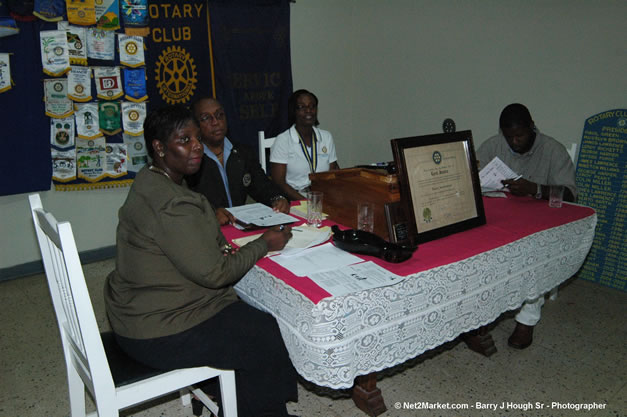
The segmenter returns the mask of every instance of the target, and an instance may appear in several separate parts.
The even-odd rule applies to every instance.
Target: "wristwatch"
[[[539,200],[542,199],[542,186],[538,182],[535,197],[535,198]]]
[[[281,195],[276,195],[270,199],[271,203],[272,204],[273,204],[278,201],[282,199],[288,200],[287,199],[285,196]]]

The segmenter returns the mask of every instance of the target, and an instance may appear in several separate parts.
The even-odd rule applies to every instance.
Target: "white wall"
[[[291,35],[294,88],[308,88],[320,99],[319,115],[321,127],[331,131],[335,137],[340,165],[346,167],[361,163],[392,160],[389,139],[440,132],[443,119],[450,117],[456,121],[458,130],[471,129],[477,145],[497,131],[499,113],[505,105],[514,102],[526,103],[540,129],[565,144],[580,143],[584,119],[607,109],[626,108],[627,76],[627,53],[624,42],[627,2],[623,0],[528,0],[523,2],[507,0],[454,1],[396,0],[297,0],[291,7]],[[79,251],[114,245],[118,208],[123,203],[127,189],[81,192],[43,192],[43,204],[74,225]],[[39,259],[25,195],[0,197],[0,269]]]
[[[393,159],[388,139],[441,132],[441,122],[448,117],[454,118],[458,130],[472,129],[476,145],[497,132],[499,111],[509,103],[520,102],[528,106],[538,127],[565,144],[580,143],[584,119],[607,109],[626,107],[627,76],[627,51],[624,44],[627,1],[545,0],[510,1],[505,0],[456,1],[387,0],[328,0],[298,1],[292,5],[292,53],[294,88],[307,88],[318,95],[321,127],[331,131],[335,137],[340,165],[345,166]]]
[[[48,210],[52,211],[59,220],[67,220],[71,222],[79,251],[86,251],[114,245],[117,222],[117,211],[123,203],[128,191],[128,187],[112,189],[85,191],[57,192],[53,190],[40,193],[43,206]],[[0,197],[0,262],[0,269],[35,261],[41,259],[34,232],[28,199],[28,193],[9,196]]]

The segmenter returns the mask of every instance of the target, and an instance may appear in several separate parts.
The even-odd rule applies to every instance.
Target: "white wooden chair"
[[[70,223],[57,221],[51,213],[44,211],[38,193],[29,196],[33,220],[60,333],[65,358],[69,390],[71,417],[86,417],[85,388],[89,391],[98,410],[88,416],[119,417],[119,410],[180,390],[184,406],[191,403],[190,391],[213,413],[217,415],[219,407],[200,390],[191,385],[219,376],[224,417],[237,417],[234,371],[202,367],[165,371],[148,368],[125,355],[117,345],[111,332],[100,334],[88,291]]]
[[[267,153],[275,141],[276,137],[266,138],[264,131],[258,131],[258,137],[259,161],[262,168],[267,174],[269,174],[267,170],[267,157],[268,159]]]

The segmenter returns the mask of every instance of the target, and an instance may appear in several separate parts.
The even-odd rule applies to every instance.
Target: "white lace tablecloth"
[[[326,298],[315,304],[299,292],[260,268],[254,267],[236,286],[237,293],[248,303],[276,317],[292,361],[299,374],[315,384],[337,389],[352,387],[356,376],[369,374],[401,363],[457,337],[461,334],[492,322],[504,312],[520,307],[524,301],[547,292],[576,273],[581,266],[592,244],[597,219],[595,214],[582,219],[527,236],[514,242],[460,261],[415,274],[396,285],[359,292],[344,296]]]

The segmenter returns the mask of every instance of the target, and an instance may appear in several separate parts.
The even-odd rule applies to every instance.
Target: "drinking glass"
[[[306,193],[307,201],[307,224],[314,227],[320,227],[322,222],[323,212],[323,193],[318,191],[311,191]]]
[[[373,232],[374,228],[374,205],[369,202],[359,202],[358,206],[357,229],[369,232]]]
[[[561,208],[563,200],[564,186],[560,185],[550,185],[549,203],[549,207],[556,208]]]

